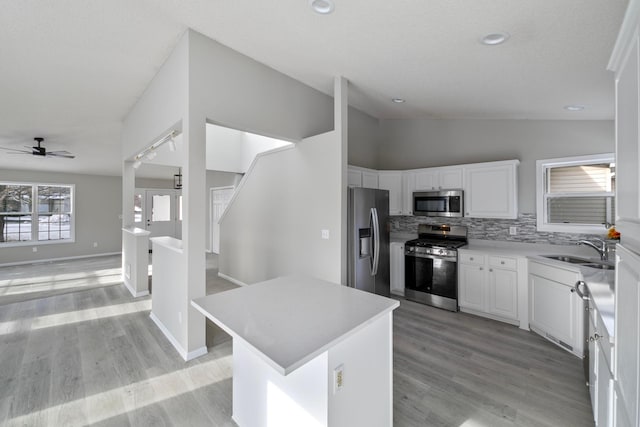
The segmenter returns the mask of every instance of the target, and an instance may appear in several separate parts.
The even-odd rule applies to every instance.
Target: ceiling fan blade
[[[0,149],[11,151],[18,153],[24,153],[29,154],[32,152],[30,151],[24,150],[12,148],[6,147],[0,147]]]
[[[46,156],[60,157],[64,158],[68,158],[72,159],[76,157],[65,151],[60,151],[58,152],[48,152],[47,151]]]

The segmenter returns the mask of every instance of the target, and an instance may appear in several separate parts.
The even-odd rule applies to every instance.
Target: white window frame
[[[32,186],[32,213],[31,211],[32,221],[31,240],[14,242],[4,242],[0,243],[0,248],[28,246],[36,246],[56,244],[75,243],[75,205],[76,193],[75,184],[57,183],[30,182],[0,181],[0,184]],[[71,203],[70,238],[66,239],[50,240],[38,240],[39,223],[38,216],[39,215],[38,208],[37,190],[38,186],[48,186],[71,187]]]
[[[547,222],[547,202],[545,180],[547,169],[555,167],[561,167],[608,163],[615,163],[615,153],[604,153],[602,154],[569,157],[539,160],[536,161],[536,186],[537,226],[537,231],[574,233],[587,234],[605,234],[607,230],[603,225],[579,224],[551,224]],[[584,197],[594,195],[591,193],[584,193]],[[602,195],[599,192],[597,196]]]

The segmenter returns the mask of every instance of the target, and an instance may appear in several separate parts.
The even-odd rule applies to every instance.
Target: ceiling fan
[[[13,154],[30,154],[36,156],[40,156],[45,157],[49,156],[56,157],[68,158],[72,159],[76,157],[69,152],[64,150],[54,151],[47,151],[45,147],[41,146],[41,145],[45,138],[39,137],[35,137],[34,140],[37,144],[37,146],[33,146],[31,147],[25,146],[25,148],[31,148],[31,151],[19,149],[10,148],[6,147],[0,147],[5,150],[13,152]]]

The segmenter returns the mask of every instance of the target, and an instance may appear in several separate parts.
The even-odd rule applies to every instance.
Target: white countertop
[[[158,245],[172,250],[179,253],[183,253],[183,245],[182,240],[177,239],[169,236],[160,236],[156,237],[149,238],[154,245]]]
[[[150,231],[136,227],[123,227],[122,230],[135,236],[146,236],[150,235]]]
[[[288,374],[353,334],[368,324],[392,311],[399,306],[399,301],[317,279],[298,276],[287,276],[234,289],[193,300],[191,304],[235,339],[241,339],[270,365],[284,376]]]
[[[405,243],[406,241],[413,240],[418,238],[418,234],[416,233],[391,232],[389,238],[391,243],[397,242],[401,243]]]

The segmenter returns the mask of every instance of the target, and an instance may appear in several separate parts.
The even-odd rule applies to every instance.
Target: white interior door
[[[219,254],[220,238],[220,228],[219,221],[227,207],[234,193],[234,187],[225,187],[211,188],[210,198],[211,202],[211,242],[210,246],[213,253]]]
[[[176,225],[177,221],[176,210],[176,196],[174,190],[165,190],[159,189],[157,190],[146,190],[145,195],[145,207],[144,211],[146,224],[145,229],[151,233],[149,237],[166,236],[176,237]]]

